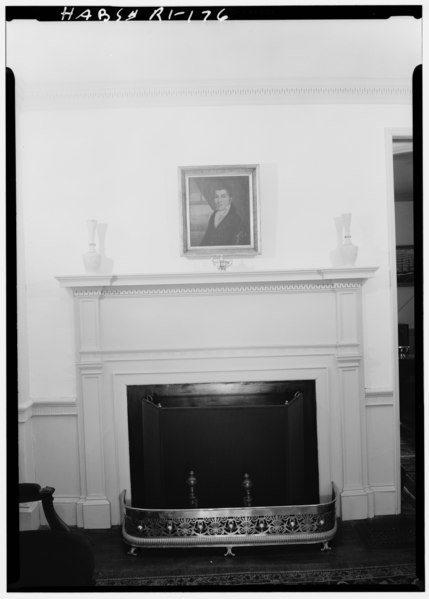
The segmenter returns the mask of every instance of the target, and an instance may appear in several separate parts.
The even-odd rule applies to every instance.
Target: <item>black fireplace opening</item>
[[[319,504],[319,486],[315,381],[299,381],[277,381],[139,385],[127,387],[127,397],[131,490],[132,507],[153,509],[221,508],[251,506]]]

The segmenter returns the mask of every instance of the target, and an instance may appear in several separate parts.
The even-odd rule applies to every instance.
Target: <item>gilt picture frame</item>
[[[217,255],[233,256],[237,255],[248,256],[260,254],[259,191],[259,165],[242,165],[218,166],[183,166],[179,167],[179,178],[181,221],[181,255],[187,257],[211,257]]]

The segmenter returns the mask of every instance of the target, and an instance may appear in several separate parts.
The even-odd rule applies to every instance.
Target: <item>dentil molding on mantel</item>
[[[273,292],[293,290],[331,289],[341,287],[359,287],[368,279],[373,277],[378,267],[354,267],[352,268],[330,268],[272,271],[234,272],[153,274],[105,275],[101,274],[60,276],[56,277],[62,287],[74,290],[75,294],[82,294],[91,292],[106,295],[119,295],[132,293],[151,294],[174,294],[178,293],[207,294],[219,292],[236,293],[253,291],[258,292]]]

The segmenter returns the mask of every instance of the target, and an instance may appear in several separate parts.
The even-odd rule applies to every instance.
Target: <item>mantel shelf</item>
[[[353,267],[349,268],[330,268],[272,271],[195,273],[110,275],[97,274],[91,275],[61,276],[56,277],[62,287],[72,290],[75,295],[153,295],[201,294],[257,292],[279,292],[291,290],[305,291],[329,289],[344,287],[359,287],[368,279],[373,277],[378,267]]]

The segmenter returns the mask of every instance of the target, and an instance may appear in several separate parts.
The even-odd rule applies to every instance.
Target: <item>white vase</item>
[[[87,272],[94,273],[98,271],[100,264],[101,260],[101,256],[95,249],[91,250],[91,249],[83,255],[83,260],[85,268]]]
[[[353,266],[356,261],[358,253],[358,247],[350,242],[343,244],[340,248],[342,258],[342,262],[343,266]]]
[[[343,220],[341,216],[336,216],[338,217],[334,217],[334,222],[336,230],[337,238],[337,248],[341,246],[343,242],[343,230],[344,226],[343,224]]]
[[[343,224],[344,235],[343,236],[343,242],[341,246],[341,251],[343,266],[353,266],[356,261],[358,253],[358,247],[351,242],[351,213],[343,213],[341,217]]]
[[[335,249],[331,251],[330,255],[331,261],[334,267],[342,267],[353,266],[356,261],[358,253],[358,247],[351,242],[351,213],[345,213],[340,216],[334,217],[334,221],[337,235],[337,245]]]
[[[343,213],[342,215],[341,213],[341,218],[343,225],[343,233],[344,239],[347,239],[351,238],[351,213]]]
[[[89,240],[89,249],[83,256],[83,260],[85,268],[87,272],[94,273],[98,271],[100,264],[101,260],[101,256],[96,250],[95,235],[97,228],[97,220],[88,220],[87,224]]]

